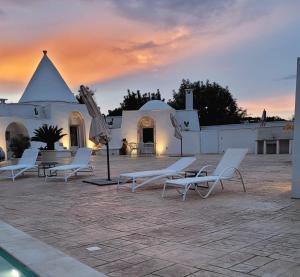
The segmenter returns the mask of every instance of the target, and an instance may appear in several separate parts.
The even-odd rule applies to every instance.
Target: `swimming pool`
[[[15,258],[10,255],[2,249],[0,247],[0,277],[38,277],[38,275],[33,272],[15,259]]]

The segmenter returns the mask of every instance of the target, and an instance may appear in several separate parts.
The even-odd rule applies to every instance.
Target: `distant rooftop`
[[[34,73],[25,90],[22,96],[19,101],[19,103],[42,102],[53,102],[55,101],[75,103],[77,102],[75,97],[66,83],[52,62],[47,55],[47,51],[43,51],[44,54]]]
[[[173,108],[164,102],[160,100],[153,100],[149,101],[140,108],[139,110],[143,111],[144,110],[173,110]]]

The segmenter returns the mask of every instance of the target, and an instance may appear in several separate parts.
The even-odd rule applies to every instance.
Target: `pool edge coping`
[[[96,270],[55,248],[43,242],[8,224],[1,220],[0,221],[0,247],[5,251],[11,255],[17,260],[39,276],[44,277],[70,276],[75,277],[85,276],[94,277],[106,277],[106,275]]]

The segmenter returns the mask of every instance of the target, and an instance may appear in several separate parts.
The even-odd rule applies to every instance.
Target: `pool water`
[[[14,258],[6,252],[0,248],[0,277],[38,277],[38,275],[37,275]]]

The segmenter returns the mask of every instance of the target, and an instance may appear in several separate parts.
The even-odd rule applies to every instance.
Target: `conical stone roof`
[[[37,67],[22,96],[19,101],[19,103],[40,102],[54,102],[58,101],[62,102],[77,103],[76,99],[74,95],[52,62],[47,55],[47,51],[43,51],[44,55]]]

